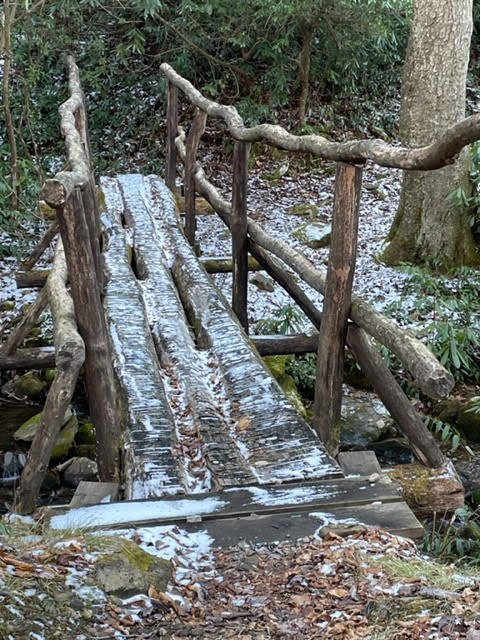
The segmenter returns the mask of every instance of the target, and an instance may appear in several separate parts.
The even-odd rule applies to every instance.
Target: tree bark
[[[300,127],[304,126],[306,122],[306,113],[308,101],[310,77],[311,55],[311,49],[315,31],[315,27],[312,24],[306,23],[303,29],[303,44],[299,59],[300,86],[299,109],[299,123]]]
[[[466,80],[472,29],[472,0],[416,0],[413,24],[409,40],[404,71],[400,120],[400,134],[403,142],[410,147],[428,145],[465,117]],[[468,221],[466,207],[448,201],[449,194],[460,187],[469,195],[471,188],[469,178],[470,152],[465,148],[453,165],[428,173],[414,171],[404,172],[400,204],[388,238],[389,243],[382,256],[386,263],[392,265],[405,261],[423,264],[434,259],[446,268],[455,265],[479,265],[480,259]]]
[[[44,234],[37,246],[31,254],[22,265],[23,269],[27,271],[31,270],[36,263],[50,244],[52,240],[58,232],[58,223],[55,219],[47,229]]]
[[[230,229],[232,237],[232,252],[233,272],[232,295],[232,308],[246,332],[248,333],[247,300],[248,288],[248,250],[247,227],[247,184],[249,144],[236,141],[234,150],[233,165],[232,208]]]
[[[177,152],[175,144],[175,139],[177,134],[178,120],[178,90],[170,81],[168,85],[167,102],[167,124],[166,147],[166,156],[165,181],[168,187],[173,193],[175,192],[176,170],[176,162]]]
[[[55,367],[55,355],[53,347],[48,347],[44,348],[33,348],[17,349],[13,355],[0,355],[0,370],[36,369],[41,369]]]
[[[18,208],[18,167],[17,146],[10,102],[10,92],[9,88],[12,58],[11,37],[11,32],[16,13],[17,3],[10,4],[10,0],[4,0],[4,5],[3,16],[4,20],[3,29],[3,59],[2,98],[5,123],[10,151],[10,168],[11,176],[10,180],[11,190],[11,206],[14,211]]]
[[[201,137],[205,130],[207,115],[202,111],[198,109],[192,123],[191,128],[187,139],[186,148],[185,171],[185,234],[191,246],[195,247],[196,216],[195,197],[195,189],[194,168],[197,152]]]

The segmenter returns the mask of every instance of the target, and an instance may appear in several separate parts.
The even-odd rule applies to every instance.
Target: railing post
[[[64,247],[68,271],[70,275],[70,285],[79,332],[85,343],[86,354],[85,367],[87,391],[91,417],[95,427],[97,443],[97,458],[100,480],[105,481],[118,481],[120,470],[120,423],[116,403],[116,395],[107,328],[98,284],[90,234],[85,215],[80,188],[76,187],[64,205],[56,206],[60,231]]]
[[[168,81],[167,100],[167,125],[166,148],[166,157],[165,180],[167,186],[173,194],[175,190],[176,168],[177,153],[175,143],[175,139],[177,135],[178,123],[178,100],[177,89],[174,84]]]
[[[195,233],[196,229],[195,210],[195,165],[197,152],[200,141],[206,126],[207,114],[199,109],[197,109],[196,114],[193,120],[186,144],[185,171],[185,180],[184,184],[185,190],[185,211],[186,215],[185,222],[185,234],[191,246],[195,248]]]
[[[234,149],[233,162],[232,208],[231,223],[233,274],[232,297],[232,307],[244,329],[248,333],[247,299],[248,281],[248,249],[247,226],[247,183],[248,171],[249,143],[236,141]]]
[[[338,454],[343,374],[344,349],[347,332],[347,322],[351,300],[351,293],[355,267],[359,208],[361,193],[362,167],[354,165],[337,163],[336,170],[331,242],[321,325],[319,332],[319,339],[317,357],[317,372],[314,405],[314,426],[330,454],[334,455]]]

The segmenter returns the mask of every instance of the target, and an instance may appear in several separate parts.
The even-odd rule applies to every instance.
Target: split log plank
[[[79,371],[85,359],[85,348],[76,326],[73,303],[66,289],[67,269],[62,242],[58,241],[54,264],[46,285],[50,307],[53,315],[55,348],[56,374],[48,393],[43,411],[41,424],[37,430],[29,450],[27,461],[22,473],[19,489],[15,497],[15,511],[22,514],[31,513],[35,508],[40,490],[57,437],[64,422],[64,417],[73,395]]]
[[[167,494],[184,493],[178,462],[172,452],[177,442],[173,415],[169,405],[158,368],[158,363],[153,342],[151,338],[139,283],[131,269],[121,216],[124,212],[124,201],[117,181],[112,178],[106,178],[101,181],[106,203],[105,260],[108,277],[104,299],[109,328],[113,341],[114,365],[123,400],[125,421],[123,432],[125,455],[125,494],[128,499],[139,499]]]
[[[361,192],[362,169],[357,166],[337,163],[330,249],[321,324],[319,331],[315,388],[313,424],[331,455],[337,456],[340,440],[340,423],[343,377],[344,350],[347,331],[347,323],[355,265],[357,242],[359,209]]]
[[[165,233],[174,249],[175,260],[172,269],[175,282],[190,321],[196,332],[198,347],[211,349],[217,359],[226,383],[228,394],[232,402],[232,417],[236,422],[237,439],[248,456],[248,460],[260,483],[280,481],[284,479],[310,479],[337,474],[339,469],[335,462],[327,455],[310,427],[295,411],[276,382],[251,347],[237,320],[233,315],[222,295],[199,264],[178,226],[173,202],[161,181],[149,176],[154,202],[163,199],[163,208],[152,211],[157,224]]]
[[[213,484],[220,487],[254,483],[256,479],[232,438],[229,425],[220,401],[213,389],[213,385],[208,386],[207,382],[214,374],[214,370],[207,365],[205,354],[199,353],[190,332],[189,324],[174,284],[167,259],[158,241],[160,234],[144,201],[137,196],[140,191],[146,191],[144,178],[138,174],[118,177],[123,192],[123,206],[134,232],[136,257],[148,266],[146,277],[140,282],[146,314],[163,365],[177,375],[179,388],[185,393],[188,409],[191,413],[203,445],[206,458],[212,474]]]

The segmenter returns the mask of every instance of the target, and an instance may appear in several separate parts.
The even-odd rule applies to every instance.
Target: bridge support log
[[[83,341],[77,331],[73,303],[66,289],[67,271],[65,256],[61,242],[58,242],[54,265],[47,281],[48,298],[54,321],[54,328],[57,372],[49,391],[43,411],[42,423],[36,433],[30,448],[26,464],[22,473],[19,490],[16,495],[15,510],[22,514],[30,513],[35,509],[36,503],[56,439],[64,422],[64,416],[73,395],[79,371],[85,359],[85,349]]]
[[[44,234],[37,246],[26,260],[22,263],[22,268],[27,271],[31,270],[48,247],[51,243],[51,242],[58,232],[58,223],[55,219],[47,229]]]
[[[336,456],[338,452],[340,440],[340,422],[343,376],[344,351],[356,256],[359,209],[361,193],[362,169],[357,166],[337,163],[333,211],[331,241],[323,307],[322,320],[319,332],[317,356],[317,370],[315,388],[313,425],[330,454]]]
[[[17,349],[12,355],[6,356],[0,356],[0,370],[36,369],[50,368],[55,366],[55,353],[53,348],[31,348]]]

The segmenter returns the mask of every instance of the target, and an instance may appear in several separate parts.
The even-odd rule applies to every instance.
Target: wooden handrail
[[[252,127],[245,127],[243,120],[234,107],[220,104],[206,98],[187,80],[181,76],[167,63],[163,63],[160,68],[170,82],[187,96],[190,102],[211,116],[223,119],[230,133],[234,139],[246,142],[264,141],[279,148],[291,151],[309,153],[328,160],[353,164],[362,164],[369,160],[381,166],[411,170],[434,170],[453,163],[457,155],[464,147],[480,138],[480,114],[476,114],[446,129],[435,142],[423,147],[409,148],[388,144],[381,140],[353,140],[346,142],[332,142],[319,135],[309,135],[295,136],[279,125],[263,124]]]

